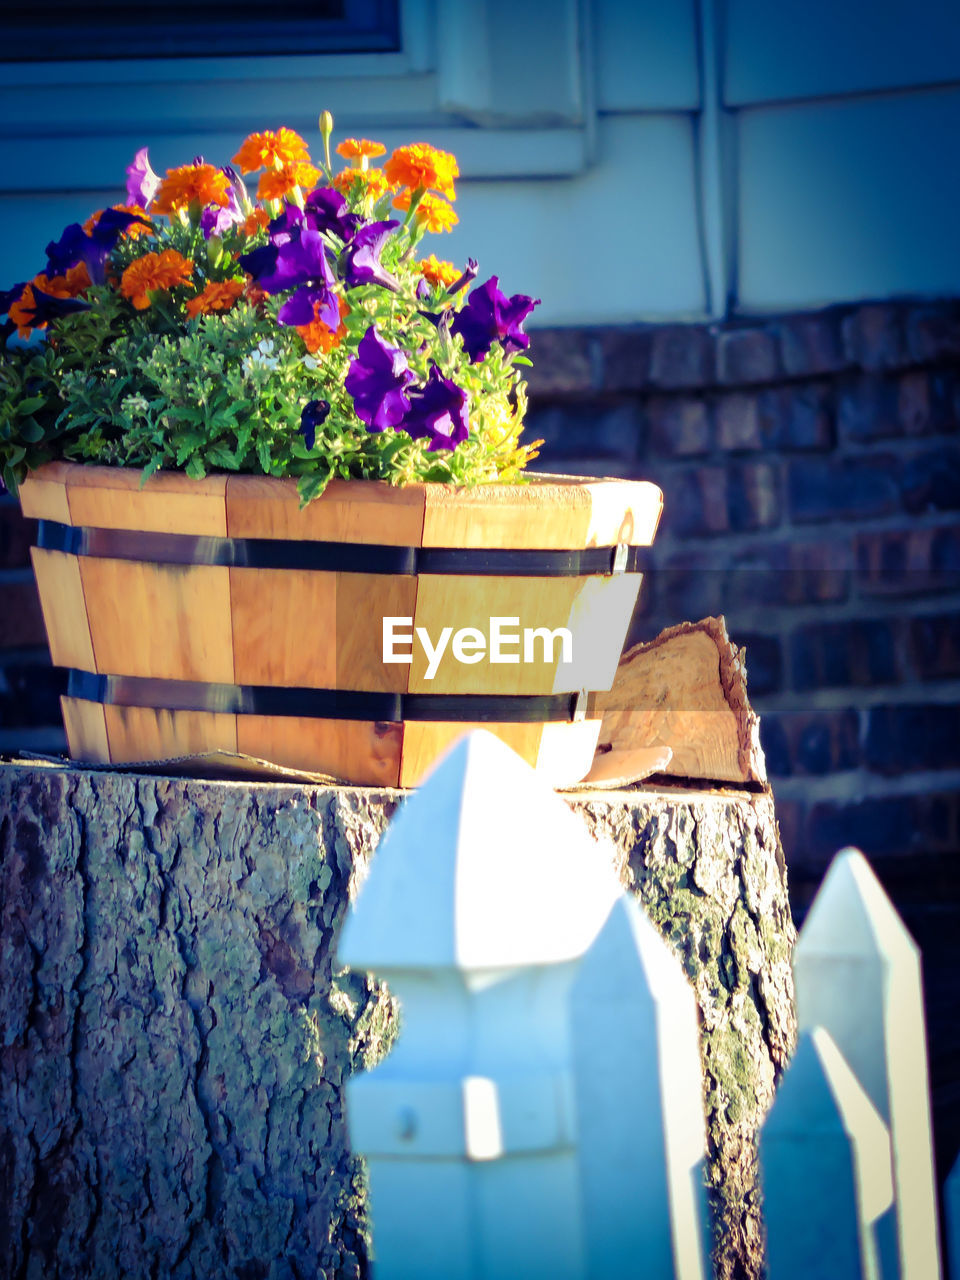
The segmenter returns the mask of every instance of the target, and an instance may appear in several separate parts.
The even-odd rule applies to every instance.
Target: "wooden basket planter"
[[[62,711],[72,758],[108,763],[172,759],[222,749],[367,785],[413,786],[449,742],[478,723],[494,732],[558,786],[575,782],[589,771],[600,725],[590,694],[611,688],[640,583],[640,548],[652,544],[663,501],[658,487],[647,482],[536,476],[528,485],[498,485],[459,490],[440,485],[389,486],[378,482],[332,482],[323,496],[301,512],[294,481],[220,474],[198,482],[178,473],[157,474],[142,487],[138,472],[55,462],[32,474],[20,488],[24,514],[42,521],[33,560],[53,662],[70,672]],[[487,635],[492,617],[517,619],[514,631],[566,628],[572,637],[572,661],[561,661],[561,646],[533,642],[537,661],[495,662],[462,648],[474,661],[453,661],[450,647],[430,680],[425,648],[414,640],[410,664],[383,664],[383,618],[409,618],[436,642],[443,628],[474,628]]]

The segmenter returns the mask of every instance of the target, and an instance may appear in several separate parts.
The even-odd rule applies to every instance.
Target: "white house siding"
[[[316,113],[326,105],[336,113],[338,131],[381,137],[388,145],[423,137],[459,154],[461,227],[434,246],[441,256],[475,257],[509,289],[539,295],[538,324],[574,325],[695,318],[737,311],[782,311],[860,299],[960,292],[960,244],[954,212],[960,202],[960,6],[949,0],[587,0],[402,0],[404,47],[400,54],[0,65],[0,285],[24,278],[42,267],[44,246],[62,227],[119,196],[124,167],[138,147],[149,144],[156,168],[184,162],[197,153],[225,163],[249,130],[285,124],[302,130],[317,150]]]

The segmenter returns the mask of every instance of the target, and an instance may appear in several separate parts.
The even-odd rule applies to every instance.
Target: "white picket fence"
[[[368,1169],[376,1280],[707,1280],[710,1270],[703,1169],[705,1134],[695,1000],[681,966],[636,902],[621,891],[607,855],[566,804],[493,735],[477,731],[461,740],[401,808],[377,853],[340,939],[339,963],[377,972],[400,1000],[403,1022],[396,1047],[376,1069],[349,1081],[347,1103],[351,1147],[364,1155]],[[837,855],[809,912],[794,955],[800,1041],[759,1136],[770,1280],[939,1280],[940,1271],[919,953],[861,853],[849,848]],[[960,1280],[960,1160],[946,1186],[953,1280]]]

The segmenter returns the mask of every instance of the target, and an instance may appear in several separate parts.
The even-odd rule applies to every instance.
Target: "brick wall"
[[[674,622],[723,612],[733,639],[746,647],[750,697],[757,711],[787,857],[794,910],[801,918],[832,855],[847,842],[865,850],[923,951],[941,1172],[945,1174],[960,1143],[960,1033],[957,1028],[955,976],[960,955],[960,301],[924,301],[835,307],[813,314],[743,319],[716,325],[541,331],[534,336],[529,430],[545,439],[541,469],[654,479],[665,492],[664,516],[632,636],[644,640]]]

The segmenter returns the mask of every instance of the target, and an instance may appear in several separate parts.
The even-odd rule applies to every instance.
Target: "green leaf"
[[[45,431],[42,425],[36,421],[35,417],[29,416],[20,425],[20,435],[22,439],[29,443],[37,443],[43,439],[45,435]]]
[[[35,395],[19,401],[18,408],[21,414],[28,416],[32,414],[38,409],[42,408],[46,403],[46,397],[39,395]]]

